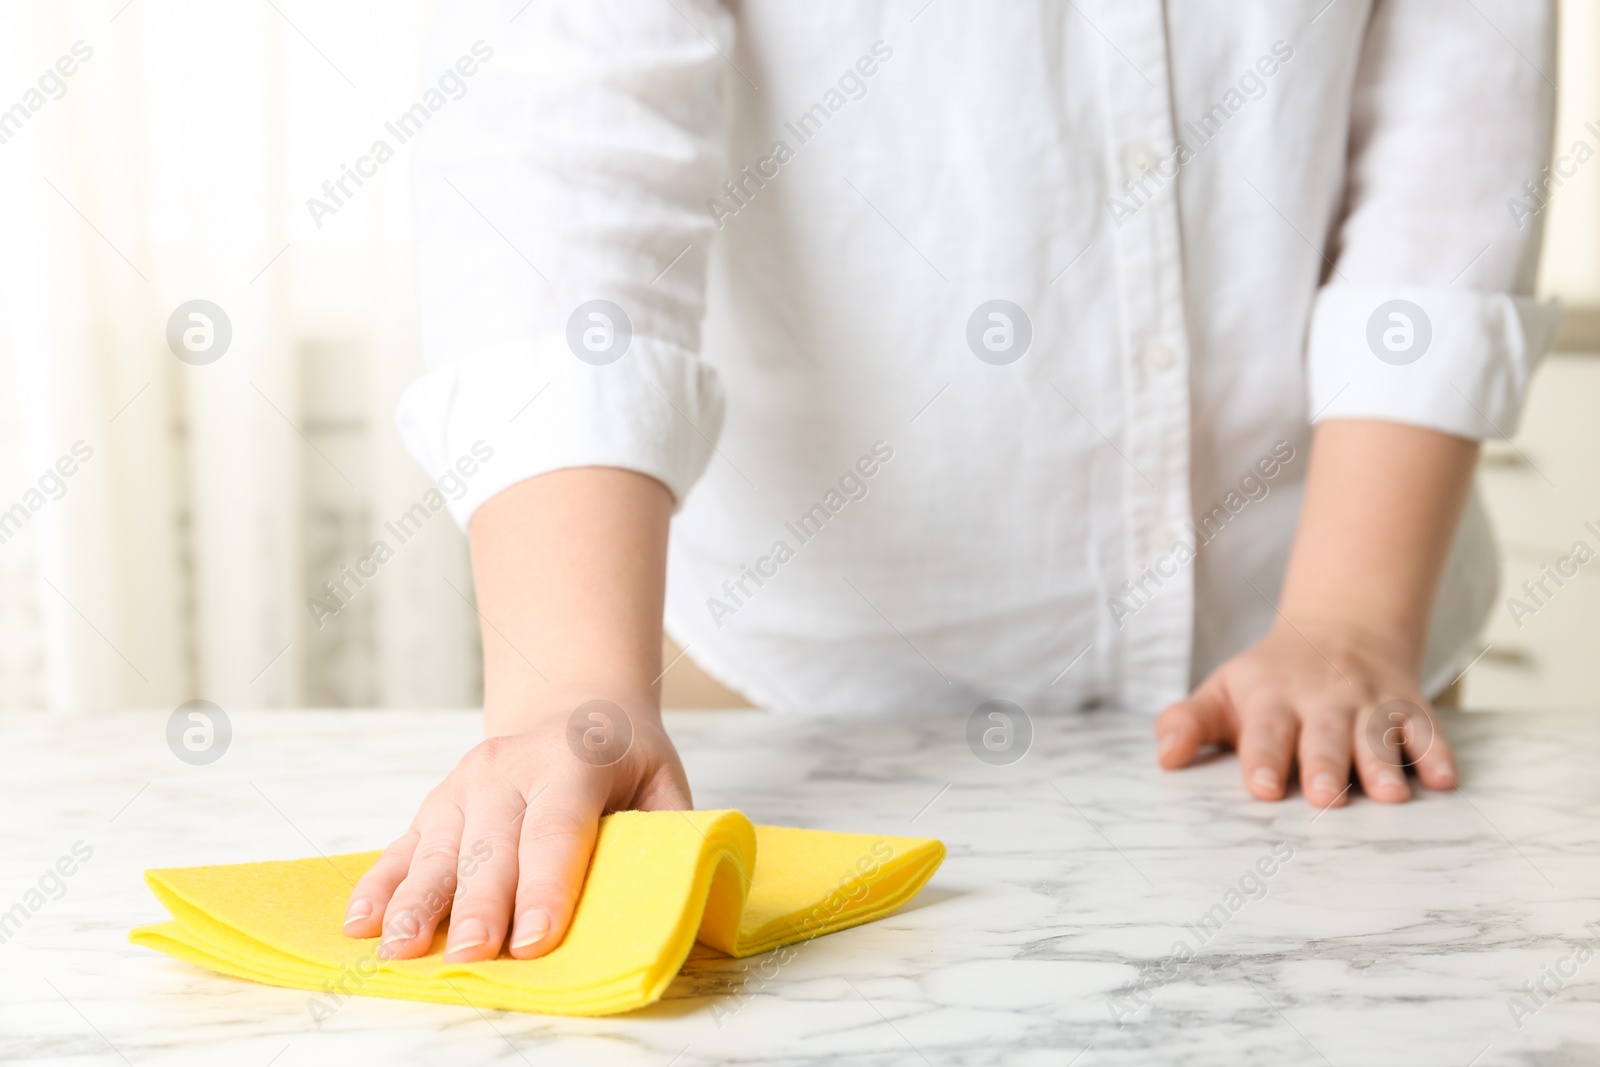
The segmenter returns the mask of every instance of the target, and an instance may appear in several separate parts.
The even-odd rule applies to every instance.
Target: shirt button
[[[1141,350],[1140,357],[1145,366],[1156,372],[1164,372],[1171,369],[1176,364],[1177,358],[1176,353],[1171,345],[1164,342],[1155,341],[1148,344]]]
[[[1127,145],[1122,154],[1122,161],[1127,177],[1136,178],[1145,171],[1154,170],[1161,160],[1160,154],[1150,142],[1140,141]]]

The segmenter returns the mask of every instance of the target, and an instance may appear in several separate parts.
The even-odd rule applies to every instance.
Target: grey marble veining
[[[127,928],[165,916],[140,879],[145,867],[277,858],[377,847],[400,831],[423,795],[478,736],[473,713],[324,712],[237,713],[228,753],[209,767],[183,764],[166,748],[164,711],[70,718],[0,715],[1,913],[21,902],[27,918],[0,933],[0,1060],[68,1064],[530,1063],[535,1064],[918,1064],[1451,1065],[1600,1064],[1600,783],[1593,771],[1600,721],[1575,717],[1452,716],[1448,730],[1462,757],[1464,790],[1389,808],[1362,801],[1319,815],[1297,797],[1272,805],[1246,799],[1229,755],[1180,774],[1154,768],[1148,718],[1110,711],[1038,719],[1032,751],[1014,766],[987,766],[966,748],[964,719],[697,713],[670,716],[701,807],[739,807],[761,822],[940,837],[950,848],[946,864],[917,901],[883,921],[801,945],[792,957],[729,961],[698,949],[660,1004],[626,1016],[583,1021],[355,997],[318,1026],[304,994],[217,976],[127,944]]]

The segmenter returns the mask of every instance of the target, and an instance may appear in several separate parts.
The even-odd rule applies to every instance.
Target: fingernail
[[[1176,732],[1169,732],[1158,737],[1158,755],[1164,756],[1174,749],[1178,745],[1180,738]]]
[[[1322,794],[1337,794],[1341,788],[1336,777],[1328,773],[1322,773],[1315,776],[1311,784],[1313,791]]]
[[[1388,789],[1404,787],[1404,777],[1397,772],[1388,770],[1377,772],[1374,777],[1375,784],[1380,787]]]
[[[369,901],[362,899],[358,899],[350,903],[343,925],[347,926],[370,917],[372,913],[372,907]]]
[[[1440,784],[1440,788],[1449,788],[1454,786],[1456,782],[1456,773],[1453,767],[1445,763],[1434,764],[1433,775]]]
[[[381,958],[386,960],[392,958],[399,946],[403,944],[406,939],[395,937],[382,940],[375,953]]]
[[[1252,774],[1252,781],[1261,788],[1272,790],[1277,790],[1279,783],[1278,777],[1274,771],[1267,767],[1259,767]]]
[[[549,914],[544,909],[532,909],[521,916],[517,922],[511,947],[515,949],[522,949],[538,943],[550,932],[551,920]]]
[[[448,940],[447,955],[478,947],[489,940],[489,931],[485,923],[476,919],[467,919],[452,925]]]

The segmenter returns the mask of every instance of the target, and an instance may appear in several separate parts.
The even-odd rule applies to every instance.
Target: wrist
[[[1329,643],[1339,650],[1350,650],[1380,656],[1404,668],[1409,675],[1420,673],[1422,657],[1426,646],[1426,627],[1379,608],[1347,601],[1323,602],[1286,602],[1273,626],[1275,630],[1286,631],[1319,647]]]
[[[659,692],[644,679],[621,679],[616,673],[600,674],[569,674],[551,677],[548,682],[537,686],[498,686],[486,681],[484,705],[484,736],[501,736],[561,728],[577,708],[590,701],[601,700],[617,705],[636,723],[660,724]]]

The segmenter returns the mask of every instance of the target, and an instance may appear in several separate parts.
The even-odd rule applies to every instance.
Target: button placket
[[[1176,365],[1177,357],[1172,345],[1162,341],[1152,341],[1146,343],[1140,351],[1140,358],[1146,368],[1159,374],[1170,370]]]
[[[1119,0],[1095,4],[1085,15],[1096,20],[1104,41],[1101,57],[1108,145],[1111,149],[1110,196],[1121,199],[1124,209],[1113,212],[1121,273],[1119,281],[1125,314],[1122,447],[1129,465],[1123,480],[1124,560],[1133,589],[1114,582],[1113,596],[1123,595],[1131,613],[1120,614],[1117,638],[1122,643],[1120,696],[1127,705],[1155,709],[1186,692],[1193,617],[1193,570],[1172,560],[1173,545],[1185,539],[1178,529],[1189,513],[1189,393],[1183,300],[1181,245],[1176,206],[1176,177],[1167,177],[1160,165],[1175,145],[1162,0]]]
[[[1156,170],[1161,160],[1161,154],[1151,142],[1141,140],[1130,143],[1123,149],[1122,162],[1125,180],[1136,182],[1145,172]]]

